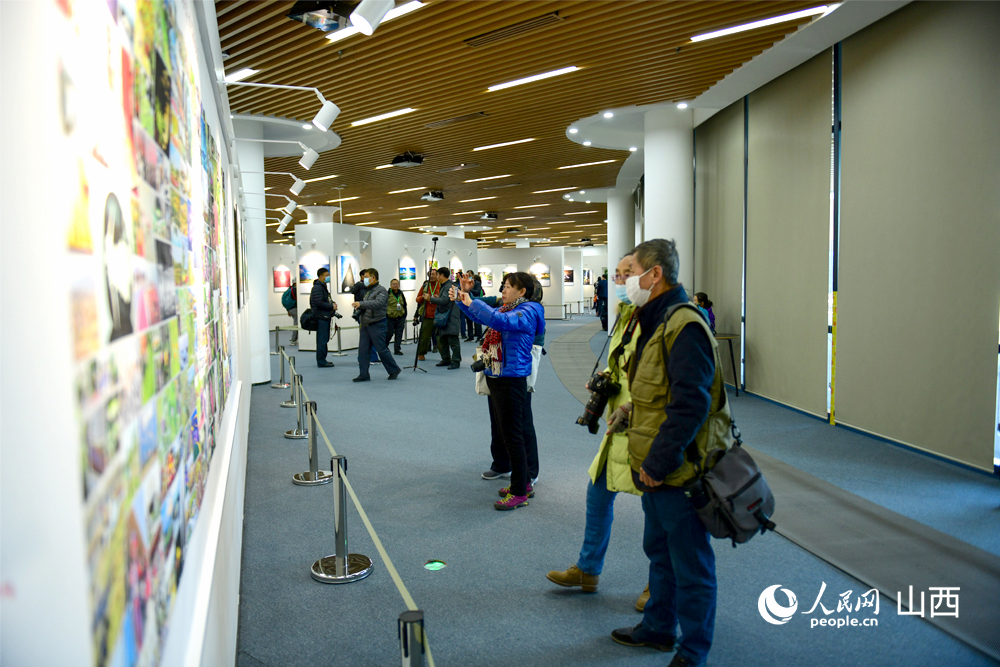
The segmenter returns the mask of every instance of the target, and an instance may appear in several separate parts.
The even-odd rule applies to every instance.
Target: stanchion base
[[[308,431],[304,429],[299,429],[295,428],[297,429],[292,429],[285,432],[284,437],[291,439],[304,439],[308,438]]]
[[[312,578],[318,582],[332,584],[347,583],[367,577],[372,571],[373,566],[370,558],[360,554],[349,554],[347,559],[348,573],[337,575],[336,559],[335,555],[325,557],[312,564],[311,573]]]
[[[271,388],[282,389],[286,389],[290,388],[290,384],[288,383],[275,383],[271,385]]]
[[[286,408],[297,408],[297,403],[294,401],[290,400],[286,400],[279,404],[279,407]]]
[[[293,484],[307,486],[317,485],[331,483],[333,476],[332,472],[321,470],[314,474],[310,471],[303,472],[293,475]]]

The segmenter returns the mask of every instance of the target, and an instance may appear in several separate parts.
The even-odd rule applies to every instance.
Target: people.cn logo
[[[787,623],[797,610],[797,599],[794,593],[778,584],[766,588],[758,598],[758,610],[763,619],[769,623],[776,625],[781,625]],[[777,601],[775,597],[776,593],[779,589],[787,596],[788,606],[784,606]]]

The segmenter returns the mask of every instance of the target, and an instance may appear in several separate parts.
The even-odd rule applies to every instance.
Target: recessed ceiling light
[[[585,190],[581,190],[579,191],[581,195],[586,193],[586,191]]]
[[[677,104],[677,106],[678,109],[684,109],[688,108],[688,105],[685,103],[681,103]]]
[[[578,211],[567,213],[562,214],[564,215],[574,215],[587,214],[598,213],[598,211],[594,210],[592,211]]]
[[[251,76],[257,73],[259,71],[249,68],[245,68],[225,77],[225,82],[230,83],[238,82]]]
[[[570,128],[569,131],[569,133],[574,134],[578,132],[579,130],[576,128]]]
[[[536,217],[534,216],[525,216],[521,217],[518,217],[506,218],[506,220],[516,220],[533,219]]]
[[[475,182],[505,178],[511,176],[511,174],[505,174],[503,175],[494,176],[472,179],[467,180],[463,182],[469,183],[470,182]]]
[[[592,142],[590,141],[584,141],[583,144],[585,146],[591,146],[592,144]]]
[[[423,208],[429,206],[427,205],[415,205],[413,206],[401,207],[397,210],[405,210]]]
[[[376,170],[379,170],[393,167],[393,165],[391,164],[386,164],[375,167]]]
[[[514,209],[524,209],[540,207],[549,206],[549,204],[545,203],[543,204],[524,205],[522,206],[515,206]]]
[[[373,213],[370,211],[366,212],[359,212],[355,213],[345,214],[345,217],[358,216],[363,215],[367,215]]]
[[[473,211],[469,211],[454,213],[451,215],[464,215],[471,214],[479,213],[483,212],[480,210],[475,210]]]
[[[691,42],[698,42],[710,39],[767,26],[825,13],[829,10],[827,5],[821,6],[796,12],[732,27],[695,36],[691,38]]]
[[[359,126],[406,114],[416,111],[414,108],[407,108],[398,110],[352,122],[351,126]]]
[[[359,199],[359,197],[355,196],[352,197],[342,198],[339,199],[329,200],[328,199],[326,203],[335,203],[353,200]]]
[[[281,223],[277,223],[266,223],[266,227],[278,226]]]
[[[633,146],[629,148],[630,153],[631,152],[633,152],[637,151],[637,147]]]
[[[492,86],[487,89],[491,92],[528,83],[576,71],[581,68],[575,66],[568,67],[515,80]]]
[[[577,225],[580,227],[600,226],[604,223],[592,223],[590,224],[583,224]]]
[[[303,129],[308,130],[312,129],[313,126],[310,124],[303,124],[302,127]]]
[[[543,231],[548,229],[548,227],[543,227],[539,228],[528,228],[527,231]]]
[[[528,138],[526,139],[512,141],[490,145],[478,147],[471,149],[474,151],[478,151],[512,145],[530,142],[535,140],[535,138]]]
[[[562,221],[550,222],[549,225],[568,224],[575,223],[575,221],[574,220],[571,220],[567,221]]]
[[[616,162],[617,160],[612,159],[610,160],[606,160],[586,163],[582,163],[573,165],[558,167],[558,169],[566,169],[582,167],[596,165],[604,164]]]
[[[413,188],[391,191],[387,194],[396,194],[409,192],[421,190],[427,190],[430,188],[424,187],[417,187]]]
[[[576,189],[574,185],[573,187],[551,189],[538,191],[535,191],[532,193],[537,194],[555,192],[557,192]]]
[[[473,198],[475,199],[460,200],[459,203],[467,203],[471,202],[488,200],[496,198],[495,196],[489,196],[491,197]]]
[[[402,218],[402,221],[410,221],[423,219],[427,219],[428,216],[423,216],[421,217]]]
[[[378,224],[379,221],[371,221],[369,222],[353,223],[357,226],[362,226]]]
[[[613,117],[615,115],[611,112],[605,112],[603,115],[604,118],[609,119]]]
[[[483,187],[484,190],[503,189],[512,187],[516,187],[521,185],[521,183],[517,182],[515,183],[505,184],[501,185],[489,186]]]
[[[337,174],[333,174],[328,176],[320,177],[309,179],[305,179],[304,182],[308,183],[337,178]]]

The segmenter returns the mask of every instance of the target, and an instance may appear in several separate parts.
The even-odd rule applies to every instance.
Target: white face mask
[[[648,273],[652,268],[642,274],[630,276],[626,280],[626,293],[632,304],[641,307],[647,303],[651,294],[651,289],[645,289],[640,287],[640,278]]]

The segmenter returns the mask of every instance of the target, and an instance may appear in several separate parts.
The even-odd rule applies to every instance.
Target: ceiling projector
[[[393,167],[406,167],[419,166],[423,164],[423,156],[421,155],[409,152],[406,152],[401,155],[394,157],[391,163]]]
[[[497,212],[484,212],[480,219],[484,221],[498,221],[498,216]]]
[[[442,191],[428,191],[419,198],[424,201],[442,201],[444,198]]]

